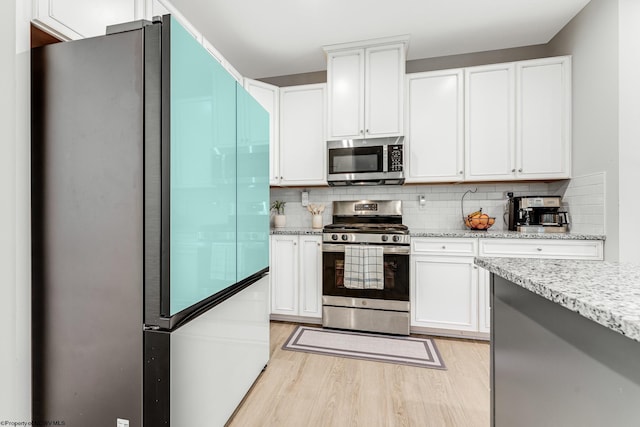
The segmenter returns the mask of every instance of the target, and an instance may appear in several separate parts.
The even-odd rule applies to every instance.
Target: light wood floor
[[[232,427],[273,426],[281,427],[334,426],[353,426],[382,427],[401,426],[438,427],[489,426],[490,407],[489,392],[489,344],[485,342],[435,338],[435,342],[448,369],[440,370],[311,354],[281,350],[282,346],[297,325],[280,322],[271,322],[271,358],[267,368],[261,375],[228,425]]]

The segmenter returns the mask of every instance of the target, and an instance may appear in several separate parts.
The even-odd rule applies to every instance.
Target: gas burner
[[[354,223],[350,224],[340,223],[336,223],[325,226],[323,232],[328,233],[334,232],[351,233],[389,234],[408,234],[408,226],[401,224],[387,224],[365,223]]]

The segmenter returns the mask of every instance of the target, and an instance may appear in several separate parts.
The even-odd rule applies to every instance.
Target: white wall
[[[605,248],[605,259],[614,261],[619,258],[619,208],[618,204],[619,184],[619,140],[618,87],[619,83],[618,60],[618,19],[618,0],[593,0],[549,42],[550,55],[563,55],[568,54],[573,56],[572,76],[573,90],[573,140],[572,167],[574,176],[584,176],[605,172],[605,230],[607,237]]]
[[[637,223],[640,216],[640,62],[640,3],[636,0],[619,0],[619,109],[620,113],[619,122],[619,192],[620,214],[619,218],[620,238],[620,261],[640,263],[640,228]]]
[[[29,154],[29,43],[29,1],[4,2],[0,22],[0,91],[0,127],[2,134],[0,141],[0,198],[2,205],[0,212],[0,326],[0,380],[0,418],[4,421],[30,421],[30,289]]]

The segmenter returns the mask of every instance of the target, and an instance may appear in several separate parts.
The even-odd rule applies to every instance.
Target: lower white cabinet
[[[411,257],[411,326],[413,331],[470,338],[487,338],[490,331],[490,272],[474,265],[474,256],[599,260],[603,260],[603,240],[531,239],[467,238],[413,238]]]
[[[411,291],[411,327],[427,328],[431,331],[454,335],[466,332],[476,336],[479,331],[478,269],[474,264],[474,257],[477,253],[478,239],[460,238],[413,238],[412,243],[412,266],[410,287]]]
[[[270,267],[271,289],[271,318],[285,319],[285,316],[322,319],[322,304],[321,300],[322,286],[322,237],[318,235],[271,235],[271,262]]]
[[[417,326],[460,331],[477,331],[478,323],[477,267],[473,264],[473,258],[463,257],[433,256],[419,256],[414,256],[413,263],[414,270],[412,276],[415,282],[414,293],[411,299],[413,304],[412,317],[412,326]]]

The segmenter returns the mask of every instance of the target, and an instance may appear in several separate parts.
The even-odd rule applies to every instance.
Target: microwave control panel
[[[388,148],[388,172],[403,172],[403,145],[390,145]]]

